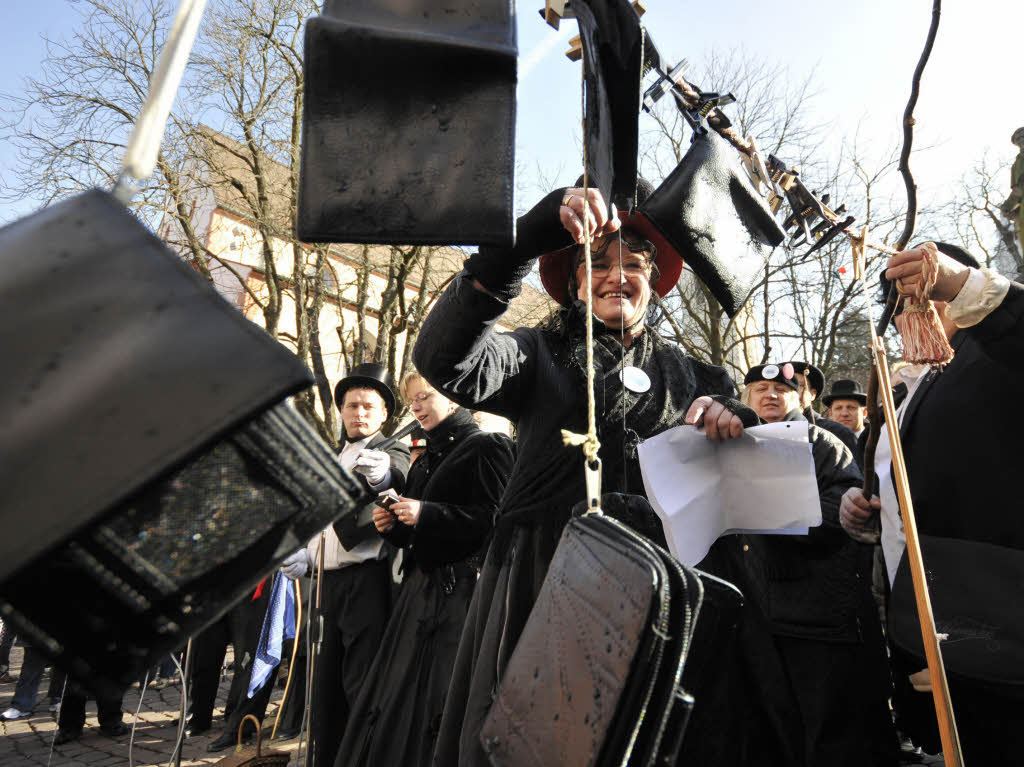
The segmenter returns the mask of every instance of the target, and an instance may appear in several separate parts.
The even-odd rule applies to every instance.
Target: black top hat
[[[825,388],[825,381],[823,373],[816,367],[803,361],[798,361],[794,360],[789,363],[793,365],[796,373],[804,375],[807,379],[809,387],[819,394],[822,394]]]
[[[780,364],[768,364],[755,366],[748,371],[744,379],[744,385],[760,381],[772,381],[784,384],[797,391],[800,386],[795,376],[796,371],[792,363],[788,362]]]
[[[826,407],[830,407],[833,401],[837,399],[853,399],[859,402],[860,406],[866,406],[866,402],[867,398],[866,393],[861,390],[860,385],[857,381],[850,379],[840,379],[833,382],[831,391],[826,395],[822,397],[822,402]]]
[[[379,392],[384,400],[388,418],[394,414],[396,407],[397,399],[394,390],[394,381],[384,366],[377,363],[364,363],[354,367],[348,375],[339,381],[334,390],[335,405],[341,410],[344,395],[350,388],[359,387],[371,388]]]

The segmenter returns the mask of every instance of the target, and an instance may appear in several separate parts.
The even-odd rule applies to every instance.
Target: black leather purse
[[[924,535],[920,535],[921,549],[937,632],[948,635],[940,644],[947,674],[996,688],[1015,697],[1024,698],[1024,602],[1020,597],[1024,584],[1024,551],[988,543]],[[925,656],[909,564],[905,551],[895,576],[889,604],[887,625],[892,642],[925,666]]]
[[[513,5],[503,0],[327,0],[323,15],[306,22],[304,50],[305,93],[297,224],[299,239],[309,242],[512,245],[514,237],[514,143],[517,58]]]
[[[714,130],[697,127],[691,146],[677,167],[641,206],[640,210],[665,237],[713,294],[730,317],[735,315],[746,301],[772,249],[783,241],[785,234],[763,198],[754,188],[733,147]]]
[[[357,503],[363,491],[341,468],[333,452],[284,399],[312,382],[309,372],[294,355],[239,312],[108,193],[95,189],[0,229],[0,321],[5,329],[4,375],[0,377],[0,571],[0,612],[26,639],[92,689],[115,694],[233,604],[278,562]]]
[[[509,662],[496,698],[482,730],[480,742],[495,767],[519,765],[634,765],[675,764],[695,700],[686,686],[686,668],[691,646],[704,605],[705,590],[699,575],[617,520],[600,514],[572,518],[564,531],[536,603]],[[737,601],[740,593],[726,583]]]

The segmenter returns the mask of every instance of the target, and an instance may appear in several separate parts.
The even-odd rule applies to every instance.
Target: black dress
[[[583,313],[576,308],[567,312],[555,330],[519,329],[511,333],[490,332],[508,304],[474,288],[467,273],[456,278],[427,318],[414,351],[415,364],[424,376],[454,400],[509,418],[517,425],[517,458],[501,504],[498,523],[470,608],[455,667],[433,762],[446,767],[489,764],[477,738],[502,674],[538,594],[556,545],[573,506],[586,498],[582,451],[564,445],[561,430],[586,432],[585,351],[582,334]],[[697,395],[734,395],[734,386],[723,370],[688,357],[646,331],[627,349],[610,335],[598,330],[595,346],[596,388],[603,493],[645,494],[635,448],[641,440],[682,423],[686,411]],[[639,367],[653,384],[647,393],[625,391],[617,374],[625,366]]]
[[[468,411],[460,408],[429,432],[427,451],[411,466],[404,495],[422,501],[420,516],[415,528],[398,523],[384,537],[405,549],[403,564],[405,577],[380,645],[350,716],[335,763],[336,767],[355,767],[359,765],[429,765],[460,637],[477,576],[478,555],[492,529],[497,506],[512,466],[512,443],[506,436],[481,431]]]

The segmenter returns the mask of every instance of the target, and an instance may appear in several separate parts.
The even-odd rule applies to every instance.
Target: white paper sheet
[[[784,421],[746,429],[741,437],[716,445],[693,426],[676,427],[641,443],[638,452],[648,498],[663,522],[670,549],[679,560],[691,566],[702,560],[717,538],[732,531],[783,534],[806,534],[808,528],[822,524],[820,505],[806,422]]]

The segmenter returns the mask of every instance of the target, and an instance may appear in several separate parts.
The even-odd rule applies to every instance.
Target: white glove
[[[371,485],[377,488],[385,482],[389,475],[391,460],[390,455],[384,451],[363,449],[358,455],[353,469],[364,476]]]
[[[310,564],[307,549],[301,548],[285,559],[281,566],[281,572],[287,577],[294,580],[305,575],[309,569]]]

